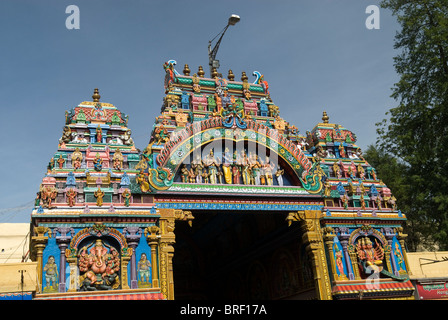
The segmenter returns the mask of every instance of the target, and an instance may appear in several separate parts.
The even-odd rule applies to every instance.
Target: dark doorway
[[[298,225],[294,224],[289,227],[285,219],[287,214],[283,212],[272,212],[266,213],[242,211],[238,212],[223,211],[205,212],[195,211],[192,228],[185,222],[178,221],[175,228],[176,240],[173,262],[175,300],[187,299],[191,300],[224,299],[236,300],[265,299],[284,299],[291,298],[300,293],[312,289],[313,283],[310,265],[301,247],[301,235]]]

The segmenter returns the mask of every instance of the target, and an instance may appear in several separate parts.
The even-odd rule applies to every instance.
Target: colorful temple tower
[[[38,280],[40,292],[36,295],[36,299],[61,299],[110,298],[110,293],[124,299],[163,299],[158,283],[157,234],[158,215],[151,196],[134,193],[133,184],[138,177],[139,155],[127,126],[128,117],[114,106],[108,103],[100,102],[100,96],[96,88],[91,101],[83,102],[78,106],[66,112],[65,125],[56,152],[49,162],[47,174],[43,179],[36,198],[35,209],[32,214],[32,226],[34,234],[31,239],[32,257],[38,264]]]
[[[362,155],[354,133],[340,125],[331,123],[325,111],[321,122],[303,136],[298,128],[283,119],[269,92],[269,86],[261,73],[254,71],[255,80],[251,83],[244,71],[239,82],[231,70],[225,80],[215,69],[209,79],[202,68],[192,75],[188,65],[179,74],[174,59],[165,63],[165,95],[160,115],[156,118],[148,145],[141,153],[136,150],[127,127],[127,117],[112,105],[100,102],[96,90],[92,102],[84,102],[66,114],[66,124],[59,145],[41,185],[32,216],[33,234],[31,248],[38,265],[41,292],[36,295],[38,299],[107,297],[120,295],[125,298],[164,299],[412,299],[414,288],[409,280],[403,228],[406,218],[396,207],[393,195]],[[95,266],[103,262],[103,270]]]

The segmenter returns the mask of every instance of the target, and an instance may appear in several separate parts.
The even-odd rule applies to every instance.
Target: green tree
[[[390,9],[402,28],[395,37],[395,47],[400,53],[394,58],[394,66],[401,79],[392,88],[392,97],[398,102],[398,106],[389,111],[389,119],[378,124],[379,138],[376,146],[385,154],[395,158],[405,167],[403,183],[409,187],[405,196],[409,204],[408,216],[410,223],[420,227],[422,232],[429,232],[443,250],[448,249],[448,103],[448,0],[384,0],[381,4],[383,8]],[[422,233],[423,237],[430,235]]]
[[[426,215],[417,210],[415,206],[413,205],[414,201],[411,196],[414,195],[413,188],[408,177],[409,166],[399,161],[396,157],[371,144],[364,153],[365,158],[376,171],[378,176],[391,190],[393,195],[397,200],[397,205],[398,209],[405,213],[408,219],[405,229],[408,236],[406,243],[409,251],[416,251],[422,248],[429,249],[433,249],[434,245],[434,239],[430,236],[431,232],[431,224],[426,222]]]

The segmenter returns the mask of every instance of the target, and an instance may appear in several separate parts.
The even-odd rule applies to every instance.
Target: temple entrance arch
[[[245,211],[203,211],[197,210],[192,212],[195,218],[191,227],[183,221],[177,221],[175,229],[176,238],[173,260],[174,294],[176,300],[186,299],[191,300],[223,299],[236,300],[316,298],[316,294],[311,261],[302,240],[302,233],[298,224],[288,225],[286,219],[288,213],[272,211],[260,213]]]

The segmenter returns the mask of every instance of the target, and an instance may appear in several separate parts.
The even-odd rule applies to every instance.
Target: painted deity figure
[[[100,207],[103,205],[103,198],[105,194],[101,189],[99,186],[98,189],[94,192],[94,196],[97,198],[96,205]]]
[[[240,159],[243,182],[245,185],[249,185],[250,183],[250,181],[251,173],[249,160],[245,151],[243,149],[242,154],[241,159]]]
[[[73,165],[74,170],[81,168],[81,164],[82,162],[83,156],[79,149],[80,148],[76,148],[74,152],[73,152],[71,157],[72,163],[72,167]]]
[[[183,164],[183,165],[181,169],[181,179],[183,183],[189,182],[188,181],[189,171],[186,164]]]
[[[255,153],[249,156],[251,163],[251,169],[254,182],[255,185],[260,185],[261,183],[261,165],[259,161],[258,160],[258,155]]]
[[[398,271],[403,270],[405,270],[405,268],[403,268],[404,260],[403,256],[399,247],[398,243],[396,241],[395,245],[395,249],[393,250],[393,254],[395,255],[397,263],[398,269]]]
[[[123,162],[124,158],[119,148],[118,147],[114,154],[112,161],[113,161],[113,168],[117,170],[122,170],[123,168]]]
[[[144,192],[148,192],[150,188],[149,185],[148,180],[147,182],[147,177],[143,171],[144,170],[141,170],[136,179],[137,183],[140,187],[143,193]]]
[[[359,176],[360,179],[364,180],[365,178],[365,171],[361,164],[362,163],[359,163],[357,169]]]
[[[274,167],[274,164],[270,163],[270,160],[268,156],[266,156],[265,162],[263,166],[265,178],[266,180],[266,185],[273,185],[273,176],[272,172]]]
[[[204,164],[208,169],[209,179],[211,184],[216,184],[217,182],[218,166],[219,168],[220,163],[219,159],[214,156],[214,153],[212,148],[209,153],[205,158],[204,160]]]
[[[102,139],[103,135],[102,134],[102,130],[100,126],[98,124],[98,127],[96,129],[96,142],[98,143],[102,143]]]
[[[346,155],[344,147],[342,143],[340,143],[338,148],[339,150],[340,159],[341,158],[346,158]]]
[[[100,156],[99,153],[96,153],[96,156],[94,160],[93,159],[94,168],[96,171],[100,171],[102,170],[103,162],[103,161]]]
[[[57,160],[59,168],[60,169],[64,168],[63,167],[64,162],[65,164],[65,160],[62,156],[62,154],[60,154],[59,157],[59,159]]]
[[[202,183],[204,165],[199,154],[197,154],[196,159],[192,161],[192,167],[194,170],[195,175],[196,179],[196,183]]]
[[[374,249],[371,240],[367,237],[363,237],[358,240],[356,248],[358,258],[361,265],[364,271],[368,273],[372,270],[377,273],[383,271],[383,266],[384,250],[379,243],[375,240],[376,246]]]
[[[57,194],[57,190],[54,186],[50,186],[46,185],[48,186],[41,186],[40,191],[40,198],[42,199],[43,203],[43,207],[50,208],[52,208],[52,201],[56,198]]]
[[[280,167],[279,166],[275,174],[279,186],[283,186],[284,183],[283,180],[284,169],[280,169],[282,168]]]
[[[344,265],[342,257],[342,253],[338,246],[336,244],[335,246],[335,263],[339,273],[339,276],[340,280],[347,280],[344,269]]]
[[[144,253],[142,253],[139,262],[138,261],[137,271],[140,277],[139,284],[150,284],[151,282],[150,276],[151,262],[147,259],[147,255]]]
[[[226,148],[224,153],[223,158],[224,158],[222,168],[224,176],[225,182],[228,184],[232,184],[232,171],[231,166],[233,163],[233,159],[231,153],[230,153],[228,148]]]
[[[79,253],[79,260],[78,261],[79,271],[83,273],[80,277],[81,291],[94,290],[105,290],[116,289],[120,283],[117,278],[120,267],[120,260],[118,251],[114,248],[105,244],[101,239],[98,239],[89,245],[82,248]]]
[[[70,207],[74,206],[76,200],[77,193],[76,189],[72,188],[71,188],[66,191],[66,196],[67,202]]]
[[[46,285],[44,289],[44,292],[53,292],[57,291],[58,281],[58,276],[59,278],[57,266],[55,262],[55,258],[52,254],[51,256],[49,256],[46,264],[45,265],[43,270],[45,274]]]
[[[342,174],[341,169],[338,163],[336,161],[333,165],[333,170],[335,177],[337,177],[339,180],[342,176]]]
[[[131,193],[129,189],[125,189],[122,193],[122,196],[124,200],[124,205],[127,207],[129,207],[130,203]]]

